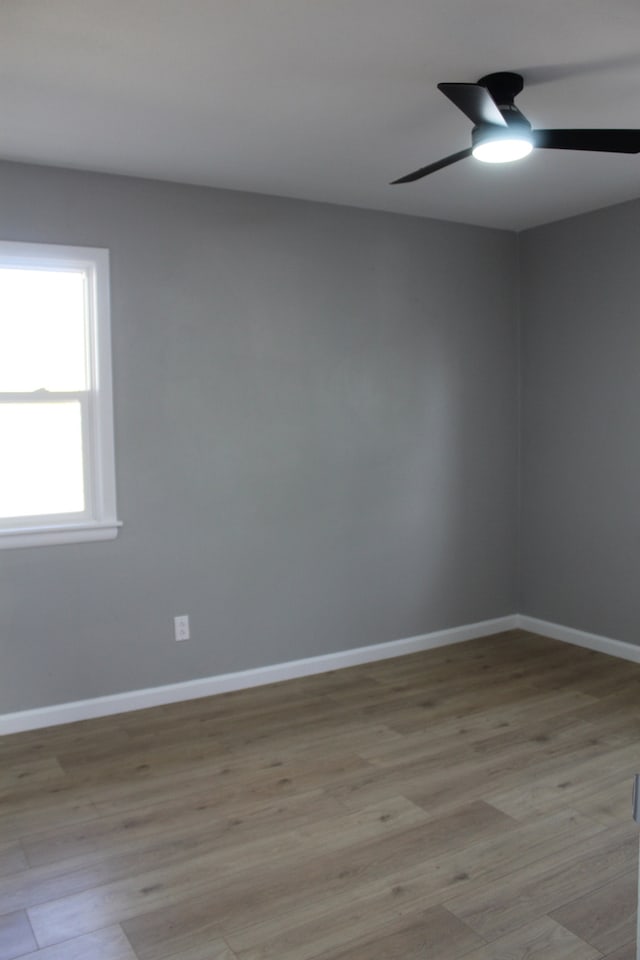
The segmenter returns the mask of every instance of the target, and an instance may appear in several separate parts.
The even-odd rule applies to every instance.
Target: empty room
[[[630,793],[640,766],[640,517],[640,322],[640,6],[627,0],[550,2],[374,0],[4,0],[0,13],[0,960],[636,960],[638,841]]]

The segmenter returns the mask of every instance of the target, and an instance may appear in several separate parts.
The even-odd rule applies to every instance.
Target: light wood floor
[[[629,810],[632,776],[640,767],[640,666],[523,633],[510,633],[412,656],[227,695],[0,739],[0,960],[19,957],[46,960],[455,960],[634,960],[638,834]]]

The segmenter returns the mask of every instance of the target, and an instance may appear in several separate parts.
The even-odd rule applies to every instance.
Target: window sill
[[[122,524],[119,520],[106,522],[78,523],[79,524],[68,523],[56,525],[25,527],[0,530],[0,549],[53,545],[95,541],[101,541],[115,539]]]

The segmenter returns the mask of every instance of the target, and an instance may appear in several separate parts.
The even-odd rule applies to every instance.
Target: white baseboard
[[[8,714],[0,715],[0,735],[19,732],[208,696],[334,670],[369,662],[386,659],[466,641],[517,628],[519,619],[515,614],[499,618],[430,633],[419,636],[231,673],[67,703],[57,704]]]
[[[525,615],[517,615],[515,619],[517,628],[554,639],[634,662],[640,663],[640,646],[560,625]]]
[[[432,649],[514,629],[521,629],[640,664],[640,646],[560,625],[525,615],[514,614],[508,616],[430,633],[419,636],[246,670],[156,687],[130,691],[84,700],[47,706],[8,714],[0,715],[0,735],[4,735],[193,699],[315,674]]]

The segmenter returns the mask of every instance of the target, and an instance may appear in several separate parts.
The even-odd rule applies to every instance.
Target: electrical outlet
[[[174,631],[175,641],[179,642],[190,639],[189,617],[188,615],[174,616]]]

